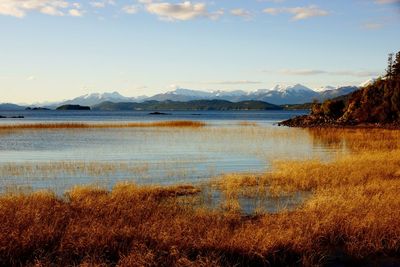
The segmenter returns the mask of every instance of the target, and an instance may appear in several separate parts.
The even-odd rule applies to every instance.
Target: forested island
[[[55,110],[76,110],[80,111],[87,110],[91,110],[91,108],[87,106],[75,105],[63,105],[59,107]]]

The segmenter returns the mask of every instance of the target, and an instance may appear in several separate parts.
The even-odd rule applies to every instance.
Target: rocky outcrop
[[[346,100],[328,100],[321,104],[315,103],[312,108],[310,115],[300,116],[282,122],[278,125],[294,127],[355,127],[353,126],[366,127],[400,128],[400,78],[397,77],[389,79],[385,78],[376,80],[375,82],[349,95]]]

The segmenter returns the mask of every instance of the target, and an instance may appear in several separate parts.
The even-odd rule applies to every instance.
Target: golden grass
[[[33,162],[11,163],[5,163],[0,165],[0,177],[24,177],[28,178],[35,177],[52,178],[56,175],[64,174],[73,175],[85,174],[89,176],[96,176],[113,175],[118,172],[125,172],[133,175],[137,175],[147,173],[149,170],[149,164],[147,163],[130,164],[126,162],[103,162],[69,161],[54,161],[52,162]]]
[[[58,265],[97,264],[127,266],[157,265],[166,266],[192,266],[261,265],[312,265],[325,264],[334,257],[347,257],[354,262],[398,255],[400,243],[400,201],[398,195],[399,181],[381,179],[378,184],[375,180],[351,187],[345,186],[320,190],[300,208],[292,212],[283,212],[276,214],[267,214],[252,218],[243,217],[238,213],[225,213],[179,205],[176,196],[197,193],[194,187],[157,188],[143,187],[127,184],[118,185],[110,192],[100,188],[78,187],[67,193],[65,199],[57,198],[53,193],[41,192],[25,195],[3,195],[0,199],[1,232],[0,237],[0,265],[31,265],[35,264]]]
[[[165,187],[143,187],[131,184],[118,184],[110,191],[94,187],[77,187],[66,193],[65,198],[60,198],[49,192],[38,192],[30,194],[4,194],[0,196],[0,265],[9,266],[25,265],[48,266],[52,265],[115,266],[282,266],[362,265],[379,266],[385,264],[400,265],[400,151],[397,147],[398,132],[385,133],[384,140],[378,131],[375,137],[366,132],[340,132],[327,132],[326,140],[337,139],[351,146],[351,153],[331,161],[296,161],[276,162],[270,172],[262,174],[226,175],[213,183],[228,196],[227,201],[233,201],[241,194],[258,195],[284,195],[299,191],[307,191],[311,194],[300,207],[292,211],[282,211],[276,214],[265,213],[254,216],[242,216],[235,207],[228,212],[187,205],[182,199],[193,197],[199,189],[189,186]],[[371,146],[364,139],[367,135],[372,138]],[[323,140],[323,133],[319,132],[315,137]]]
[[[376,151],[400,149],[400,130],[374,129],[351,129],[329,128],[312,128],[307,130],[314,144],[320,144],[329,147],[337,147],[344,146],[354,152],[361,151],[371,151],[376,150]]]
[[[246,121],[241,121],[237,124],[240,126],[255,127],[259,126],[256,122]]]
[[[114,123],[31,123],[23,124],[25,123],[17,124],[0,124],[0,130],[26,129],[74,129],[97,128],[128,128],[151,127],[191,127],[195,128],[199,127],[203,127],[206,125],[204,122],[196,121],[183,121],[162,121],[148,122]]]

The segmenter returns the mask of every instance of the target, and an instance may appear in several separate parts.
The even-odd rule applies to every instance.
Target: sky
[[[325,86],[356,85],[384,73],[388,53],[400,51],[400,0],[213,0],[186,1],[182,0],[88,0],[0,0],[0,102],[29,103],[69,99],[88,93],[117,91],[126,96],[152,95],[180,88],[204,90],[242,90],[249,91],[274,87],[276,84],[291,85],[299,83],[315,89]]]

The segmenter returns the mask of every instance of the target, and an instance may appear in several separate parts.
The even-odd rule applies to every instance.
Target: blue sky
[[[253,90],[272,87],[277,84],[290,84],[300,83],[315,89],[324,86],[356,85],[382,73],[386,66],[387,53],[400,50],[400,0],[339,0],[331,1],[313,0],[221,0],[217,1],[119,0],[72,1],[64,0],[0,0],[0,102],[26,102],[62,100],[88,93],[118,91],[126,96],[150,95],[179,87],[206,90]]]

